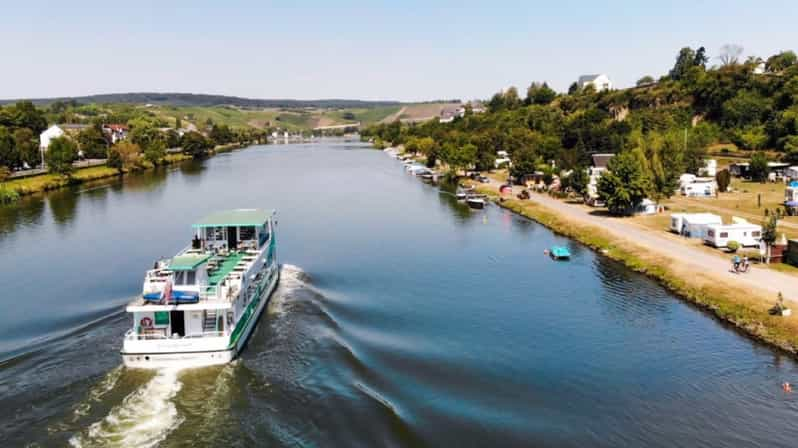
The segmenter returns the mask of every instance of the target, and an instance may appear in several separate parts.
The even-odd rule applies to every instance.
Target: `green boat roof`
[[[216,212],[205,217],[191,227],[196,228],[217,227],[236,226],[260,226],[267,222],[273,214],[273,211],[269,211],[260,209],[236,209]]]
[[[210,255],[204,254],[184,254],[186,255],[175,256],[171,261],[169,265],[169,270],[180,271],[193,271],[200,265],[206,262],[210,257]]]

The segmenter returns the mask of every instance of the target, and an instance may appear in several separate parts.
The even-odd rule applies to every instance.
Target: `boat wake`
[[[297,266],[289,264],[282,264],[280,270],[280,280],[276,289],[268,305],[267,312],[268,316],[280,316],[286,313],[285,306],[286,298],[291,296],[295,291],[309,287],[308,276],[302,269]]]
[[[114,407],[106,417],[90,426],[82,433],[72,437],[69,442],[74,447],[114,446],[125,447],[131,446],[142,447],[154,447],[183,422],[183,418],[179,415],[173,400],[182,386],[178,378],[178,370],[158,370],[153,378],[124,398],[121,404]]]

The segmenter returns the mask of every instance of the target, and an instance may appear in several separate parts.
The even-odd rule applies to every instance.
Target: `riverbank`
[[[152,163],[145,162],[141,167],[121,170],[103,165],[77,169],[69,176],[54,174],[45,174],[10,180],[4,183],[2,187],[15,192],[19,197],[53,190],[83,183],[120,176],[127,174],[145,171],[156,168]],[[190,160],[191,156],[180,153],[175,154],[168,154],[164,157],[163,162],[160,166],[166,166]],[[252,143],[232,143],[215,147],[209,156],[231,151],[248,146]]]
[[[480,193],[486,194],[499,205],[514,212],[534,220],[559,233],[574,239],[590,247],[638,272],[651,276],[688,301],[710,312],[721,320],[729,323],[755,339],[778,348],[794,355],[798,355],[798,316],[783,317],[769,315],[769,309],[775,304],[777,295],[774,291],[784,280],[751,286],[750,278],[726,272],[719,274],[703,267],[689,250],[685,250],[681,255],[658,244],[654,241],[643,241],[635,238],[639,231],[613,218],[612,225],[597,225],[597,220],[610,219],[583,215],[574,206],[557,201],[561,206],[549,203],[556,200],[543,195],[533,194],[531,200],[508,199],[500,200],[495,184],[479,185],[475,186]],[[785,274],[759,269],[756,275],[768,278]],[[786,299],[795,299],[795,291],[784,291]],[[573,207],[570,213],[562,207]]]

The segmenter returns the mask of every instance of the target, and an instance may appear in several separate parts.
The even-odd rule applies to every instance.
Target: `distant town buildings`
[[[578,87],[582,90],[591,84],[596,91],[611,90],[613,86],[612,82],[607,75],[603,74],[594,74],[590,75],[586,75],[580,76],[577,82]]]
[[[442,109],[439,116],[439,123],[448,123],[454,121],[455,118],[459,118],[465,116],[467,109],[470,108],[472,113],[478,114],[479,113],[484,113],[486,110],[482,102],[473,99],[472,101],[464,102],[458,105],[448,105],[443,108]]]
[[[121,124],[107,124],[102,126],[102,130],[106,137],[112,145],[126,138],[128,133],[128,126]]]

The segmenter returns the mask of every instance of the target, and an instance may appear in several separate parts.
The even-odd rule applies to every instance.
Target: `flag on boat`
[[[167,280],[162,291],[160,302],[162,304],[166,304],[171,299],[172,293],[172,284],[171,280]]]

